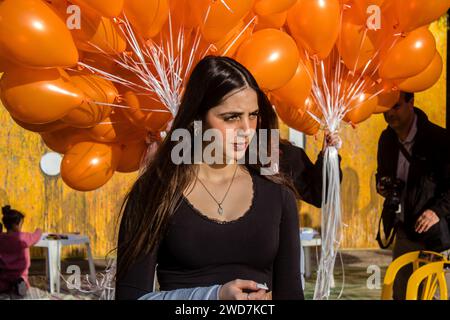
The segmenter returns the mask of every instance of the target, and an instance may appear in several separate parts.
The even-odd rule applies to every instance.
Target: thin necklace
[[[207,192],[217,204],[218,206],[218,207],[217,211],[219,215],[223,215],[223,211],[222,204],[224,201],[230,189],[235,177],[237,170],[238,166],[237,164],[233,175],[233,176],[226,192],[222,200],[223,201],[218,202],[216,199],[207,188],[203,182],[199,179],[197,174],[197,178],[198,180]]]

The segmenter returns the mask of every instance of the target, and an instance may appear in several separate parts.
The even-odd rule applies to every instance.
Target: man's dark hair
[[[404,101],[406,102],[410,102],[412,98],[413,99],[414,98],[414,94],[413,92],[409,92],[401,91],[401,92],[404,96]]]

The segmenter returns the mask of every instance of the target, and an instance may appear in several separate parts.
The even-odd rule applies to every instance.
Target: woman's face
[[[216,146],[221,150],[225,161],[236,161],[244,156],[247,149],[256,131],[258,119],[258,114],[259,110],[257,94],[251,87],[246,87],[232,92],[226,96],[222,103],[210,109],[206,115],[206,129],[217,129],[221,134],[222,140],[217,142]]]

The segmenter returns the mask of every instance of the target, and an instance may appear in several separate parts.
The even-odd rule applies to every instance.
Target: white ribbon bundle
[[[322,242],[321,257],[318,269],[317,278],[314,295],[315,300],[327,299],[330,295],[331,279],[333,279],[333,273],[336,257],[342,236],[341,227],[341,212],[340,189],[340,177],[338,152],[336,147],[327,147],[324,152],[323,167],[322,212],[321,224],[322,226]]]

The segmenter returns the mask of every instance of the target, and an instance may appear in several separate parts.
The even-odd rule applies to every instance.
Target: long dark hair
[[[204,121],[207,111],[220,104],[224,98],[229,93],[247,86],[253,89],[257,94],[259,110],[256,135],[260,129],[278,129],[277,117],[270,102],[265,94],[259,87],[255,79],[247,69],[233,59],[225,57],[207,56],[196,65],[188,81],[179,109],[167,137],[159,147],[154,157],[132,187],[122,205],[123,212],[119,232],[117,269],[116,278],[120,279],[129,267],[140,256],[147,254],[157,247],[159,242],[162,238],[170,217],[179,203],[183,192],[195,177],[194,166],[187,164],[175,165],[171,159],[171,152],[177,142],[171,141],[170,137],[175,129],[188,129],[193,138],[193,121]],[[280,174],[264,176],[268,179],[280,184],[284,184],[288,186],[295,192],[291,182]],[[260,164],[253,165],[245,164],[246,168],[255,172],[259,172]]]
[[[7,206],[2,207],[2,215],[3,213],[2,221],[7,230],[12,230],[15,225],[19,225],[24,218],[24,214],[19,211],[12,209],[9,205],[5,205]],[[2,230],[2,224],[0,224],[0,230]]]

